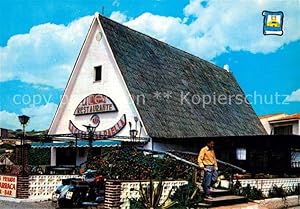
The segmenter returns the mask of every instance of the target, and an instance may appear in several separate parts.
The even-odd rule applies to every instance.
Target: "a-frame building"
[[[170,149],[171,140],[184,139],[182,146],[188,147],[189,138],[197,139],[203,137],[264,135],[265,131],[253,109],[247,101],[243,92],[231,73],[215,65],[144,34],[138,32],[102,16],[97,13],[93,20],[64,92],[63,98],[60,103],[50,127],[49,134],[61,134],[74,133],[81,134],[86,132],[84,125],[96,126],[95,137],[99,139],[105,136],[112,139],[117,136],[130,139],[130,134],[136,134],[129,130],[137,130],[136,136],[149,138],[149,142],[145,146],[150,149],[164,149],[164,141]]]

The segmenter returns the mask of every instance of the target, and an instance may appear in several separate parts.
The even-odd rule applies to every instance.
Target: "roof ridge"
[[[98,16],[101,22],[101,18],[103,18],[114,23],[122,26],[125,27],[130,30],[143,36],[145,36],[153,40],[163,44],[169,47],[182,52],[188,55],[205,62],[206,63],[210,65],[216,66],[220,70],[225,70],[225,69],[217,65],[202,58],[184,50],[176,47],[172,45],[162,41],[156,38],[149,35],[136,30],[118,22],[102,15],[98,13]],[[230,70],[229,72],[231,73]]]

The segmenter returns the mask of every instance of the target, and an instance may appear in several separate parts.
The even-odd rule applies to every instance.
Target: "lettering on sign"
[[[13,176],[6,176],[0,175],[0,194],[1,196],[16,197],[17,179],[17,177]]]
[[[96,131],[94,134],[94,138],[97,139],[101,139],[111,137],[115,135],[119,132],[125,127],[126,123],[126,118],[125,113],[116,124],[110,128],[105,130],[100,131]],[[83,131],[77,128],[71,120],[69,122],[69,129],[71,133],[76,134],[77,134],[78,137],[83,137],[83,138],[88,136],[88,132],[87,131]]]
[[[117,108],[113,102],[110,98],[102,94],[93,94],[84,98],[79,104],[75,110],[74,115],[78,116],[79,115],[83,115],[99,113],[110,112],[116,112],[118,111]]]

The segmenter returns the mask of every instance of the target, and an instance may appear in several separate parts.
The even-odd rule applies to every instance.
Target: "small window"
[[[288,125],[286,126],[282,126],[274,127],[274,135],[292,135],[293,133],[292,131],[293,127],[292,125]]]
[[[300,168],[300,151],[299,149],[295,149],[291,151],[291,167],[294,168]]]
[[[102,66],[96,66],[95,68],[94,66],[95,72],[95,81],[101,81],[102,77]]]
[[[244,148],[237,148],[236,151],[236,156],[237,160],[246,160],[246,149]]]

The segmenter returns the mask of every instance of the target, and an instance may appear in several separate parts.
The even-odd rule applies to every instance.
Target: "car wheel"
[[[81,193],[74,193],[72,199],[72,206],[75,207],[80,207],[83,199],[80,194]]]

